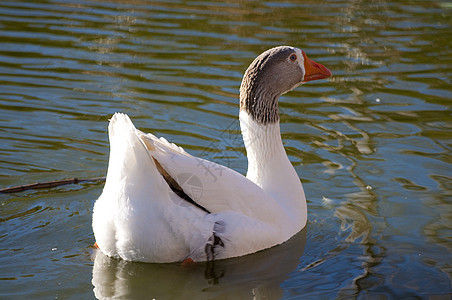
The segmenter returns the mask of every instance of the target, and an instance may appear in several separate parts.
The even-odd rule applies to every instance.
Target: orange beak
[[[323,65],[315,62],[307,57],[304,51],[302,51],[302,53],[304,60],[304,65],[306,73],[305,73],[304,77],[303,82],[306,82],[320,79],[324,79],[329,77],[333,75],[332,74],[330,70],[328,69]]]

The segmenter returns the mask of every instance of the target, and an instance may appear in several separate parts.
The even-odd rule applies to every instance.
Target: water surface
[[[86,183],[0,195],[0,298],[64,298],[83,299],[108,297],[173,299],[188,298],[276,299],[365,298],[385,299],[451,297],[452,293],[452,81],[452,4],[447,1],[259,1],[183,2],[57,1],[1,1],[0,9],[0,187],[75,177],[84,178],[105,176],[108,160],[107,123],[113,113],[119,111],[129,114],[139,129],[165,137],[193,154],[228,166],[242,173],[246,173],[246,158],[238,124],[238,90],[243,72],[258,54],[274,46],[288,44],[302,48],[311,58],[327,66],[335,75],[330,79],[309,83],[282,97],[280,102],[282,135],[288,154],[303,183],[308,200],[309,218],[307,229],[286,244],[251,256],[220,262],[212,268],[204,264],[182,269],[178,264],[161,265],[128,263],[107,258],[90,248],[94,241],[91,225],[92,206],[102,190],[102,183]]]

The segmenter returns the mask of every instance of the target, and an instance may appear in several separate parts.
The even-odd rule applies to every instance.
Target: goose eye
[[[297,57],[297,55],[295,54],[291,54],[289,58],[291,61],[296,61]]]

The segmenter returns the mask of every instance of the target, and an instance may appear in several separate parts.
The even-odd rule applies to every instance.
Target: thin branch
[[[38,183],[34,183],[26,185],[11,187],[0,189],[0,193],[14,193],[32,189],[40,189],[51,188],[63,185],[72,184],[77,184],[83,182],[92,182],[105,181],[105,177],[96,177],[98,178],[93,178],[81,179],[75,178],[60,180],[46,182]]]

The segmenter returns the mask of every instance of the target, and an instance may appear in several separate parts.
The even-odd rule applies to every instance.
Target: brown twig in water
[[[56,186],[71,184],[77,184],[83,182],[90,182],[105,181],[105,177],[96,177],[98,178],[93,178],[81,179],[75,178],[60,180],[46,182],[40,183],[34,183],[26,185],[11,187],[0,189],[0,193],[14,193],[32,189],[40,189],[58,187]]]

